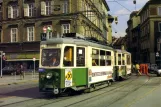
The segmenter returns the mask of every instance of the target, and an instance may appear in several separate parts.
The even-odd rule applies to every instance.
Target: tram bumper
[[[51,93],[55,94],[55,95],[60,93],[60,92],[59,88],[55,88],[51,85],[47,85],[41,89],[40,90],[41,93]]]

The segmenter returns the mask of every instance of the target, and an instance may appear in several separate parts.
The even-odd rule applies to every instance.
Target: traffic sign
[[[45,25],[43,28],[43,32],[46,33],[47,29],[47,27]]]
[[[46,41],[46,33],[41,33],[41,41]]]

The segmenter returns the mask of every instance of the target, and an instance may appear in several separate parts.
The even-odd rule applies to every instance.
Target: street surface
[[[161,107],[161,77],[157,77],[154,75],[150,77],[150,79],[146,76],[141,76],[139,77],[135,76],[131,76],[131,78],[130,79],[119,82],[114,82],[111,86],[89,93],[84,93],[72,96],[62,96],[58,98],[56,98],[53,96],[45,96],[39,93],[38,87],[38,83],[35,81],[18,84],[14,84],[0,87],[0,107],[52,107]]]

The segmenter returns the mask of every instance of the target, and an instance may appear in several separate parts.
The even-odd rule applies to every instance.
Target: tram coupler
[[[53,92],[55,95],[59,94],[59,89],[58,88],[54,88]]]

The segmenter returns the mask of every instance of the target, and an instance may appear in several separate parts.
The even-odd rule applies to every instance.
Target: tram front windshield
[[[43,49],[42,51],[41,62],[42,66],[59,66],[60,62],[60,60],[61,50],[59,49]]]

